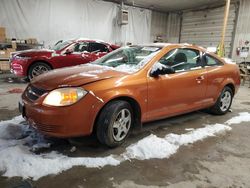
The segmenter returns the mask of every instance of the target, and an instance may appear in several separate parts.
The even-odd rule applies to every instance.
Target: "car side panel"
[[[202,69],[177,73],[166,75],[159,76],[158,78],[148,77],[148,115],[147,113],[148,120],[161,119],[159,118],[171,116],[175,114],[185,113],[187,111],[191,111],[202,108],[204,104],[207,78],[206,75],[206,70],[202,68]],[[197,80],[200,76],[204,80]]]
[[[207,73],[207,79],[208,77],[206,95],[207,101],[207,105],[212,105],[215,103],[224,87],[229,84],[231,84],[234,86],[235,90],[236,93],[238,89],[240,84],[240,80],[239,75],[237,69],[237,67],[232,66],[234,65],[224,64],[226,65],[218,66],[206,67]]]

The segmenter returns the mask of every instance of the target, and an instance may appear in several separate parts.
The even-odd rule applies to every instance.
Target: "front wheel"
[[[28,79],[30,80],[35,77],[46,72],[50,71],[51,69],[51,68],[48,64],[41,62],[37,62],[33,64],[32,64],[30,68],[29,67],[28,75]]]
[[[102,110],[97,120],[97,127],[96,131],[98,140],[103,144],[108,146],[111,147],[115,147],[120,145],[124,142],[128,135],[132,124],[134,120],[133,116],[133,112],[131,106],[128,102],[118,100],[120,101],[114,101],[107,104]]]
[[[229,110],[231,106],[233,98],[233,92],[231,88],[227,86],[222,90],[222,91],[214,106],[212,106],[209,110],[212,114],[221,115],[226,114]]]

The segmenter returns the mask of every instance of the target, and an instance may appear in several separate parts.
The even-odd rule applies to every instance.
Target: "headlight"
[[[13,57],[11,58],[17,59],[26,60],[31,59],[31,57],[21,56],[17,56],[19,55]]]
[[[47,95],[43,102],[43,104],[53,106],[65,106],[73,104],[80,100],[83,96],[84,97],[87,93],[88,92],[81,88],[62,88],[51,91],[48,95]]]

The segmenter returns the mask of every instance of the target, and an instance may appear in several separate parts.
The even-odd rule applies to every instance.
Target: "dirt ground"
[[[64,188],[106,187],[129,188],[133,187],[138,188],[154,188],[163,187],[180,188],[225,187],[231,188],[238,187],[250,187],[250,123],[241,123],[233,127],[232,131],[216,137],[211,137],[187,146],[183,146],[173,155],[167,159],[133,160],[124,162],[117,166],[106,166],[102,168],[96,168],[74,167],[59,174],[43,177],[36,181],[29,179],[25,180],[19,177],[11,178],[0,176],[0,188],[11,187],[39,187],[53,188],[57,187]],[[122,153],[127,146],[139,140],[152,133],[158,136],[165,135],[169,133],[182,133],[187,128],[198,128],[205,124],[223,123],[240,112],[250,112],[250,88],[242,85],[234,100],[231,112],[223,116],[214,116],[201,111],[159,121],[145,124],[143,129],[133,131],[125,144],[118,148],[114,149],[108,149],[98,144],[95,138],[91,137],[69,140],[58,140],[50,150],[56,150],[72,157],[91,156],[91,157],[104,156]],[[24,89],[27,84],[15,78],[11,79],[8,75],[0,75],[0,120],[7,120],[19,114],[17,108],[17,103],[21,94],[19,89]],[[77,147],[75,152],[70,152],[73,146]]]

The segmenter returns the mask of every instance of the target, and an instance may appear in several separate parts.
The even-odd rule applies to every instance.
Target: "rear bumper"
[[[76,103],[70,106],[62,107],[51,107],[42,105],[42,102],[45,96],[40,97],[37,101],[33,102],[28,99],[24,92],[22,96],[22,100],[23,106],[22,113],[24,117],[28,120],[29,124],[43,134],[54,137],[60,137],[64,138],[80,136],[90,135],[92,132],[96,117],[100,107],[101,106],[100,101],[90,94],[88,94],[82,99]]]

